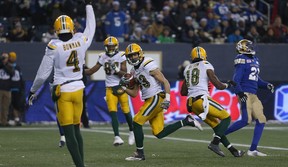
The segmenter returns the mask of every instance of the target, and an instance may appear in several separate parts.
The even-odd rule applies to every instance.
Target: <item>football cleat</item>
[[[134,151],[134,155],[129,157],[126,157],[125,160],[128,161],[140,161],[145,160],[145,158],[144,154],[140,154],[136,151],[135,153]]]
[[[225,157],[225,154],[220,150],[219,145],[216,145],[211,143],[208,145],[208,149],[209,149],[220,156]]]
[[[114,139],[113,145],[116,146],[122,145],[124,142],[120,137],[121,136],[115,136]]]
[[[267,154],[260,152],[257,150],[252,151],[248,150],[247,155],[250,156],[267,156]]]
[[[234,157],[242,157],[245,153],[246,152],[242,150],[239,150],[231,152]]]
[[[57,145],[61,148],[65,146],[66,142],[65,136],[61,136],[60,138],[59,145]]]
[[[135,143],[134,132],[132,131],[129,132],[128,143],[129,145],[133,145]]]
[[[200,123],[190,114],[188,114],[185,119],[185,121],[186,121],[188,126],[196,127],[198,130],[202,131],[203,129]]]

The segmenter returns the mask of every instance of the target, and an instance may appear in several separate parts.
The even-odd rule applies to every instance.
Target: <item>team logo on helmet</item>
[[[236,48],[237,52],[242,54],[246,54],[255,55],[254,46],[252,41],[246,39],[242,39],[244,40],[241,40],[237,43]]]

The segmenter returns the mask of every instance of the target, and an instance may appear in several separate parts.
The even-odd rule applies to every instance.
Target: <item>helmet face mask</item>
[[[242,54],[255,55],[256,51],[255,53],[253,42],[249,40],[245,39],[241,40],[237,43],[236,48],[237,52]]]
[[[68,16],[66,15],[62,15],[60,16],[55,20],[54,24],[54,28],[55,32],[57,35],[66,33],[70,33],[74,34],[74,24],[73,20]]]
[[[198,47],[193,48],[191,52],[191,56],[192,60],[193,61],[197,59],[207,60],[205,59],[207,59],[207,55],[205,49],[201,47],[198,46]]]
[[[138,44],[134,43],[133,43],[129,45],[128,46],[125,51],[125,55],[128,63],[131,65],[136,66],[143,60],[144,56],[142,49]]]
[[[106,54],[111,57],[114,56],[117,52],[118,54],[119,48],[119,43],[117,39],[118,38],[116,38],[112,36],[108,37],[104,40],[104,45]]]

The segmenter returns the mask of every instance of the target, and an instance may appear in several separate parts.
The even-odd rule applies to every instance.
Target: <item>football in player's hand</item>
[[[131,89],[134,88],[135,84],[136,84],[136,80],[132,74],[128,73],[124,74],[122,77],[124,80],[125,78],[126,87]]]

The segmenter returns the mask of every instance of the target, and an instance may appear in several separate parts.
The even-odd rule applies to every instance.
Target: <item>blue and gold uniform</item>
[[[257,95],[258,88],[269,89],[273,94],[274,90],[274,86],[272,84],[262,80],[259,75],[260,71],[260,64],[258,59],[255,54],[253,47],[253,43],[249,40],[243,39],[237,43],[236,48],[239,54],[235,57],[234,63],[235,69],[233,79],[237,84],[234,92],[238,95],[238,99],[240,104],[241,114],[242,116],[240,120],[231,125],[225,133],[227,135],[231,133],[244,127],[252,122],[252,118],[254,118],[256,122],[254,132],[253,140],[250,148],[247,152],[248,156],[267,156],[267,155],[258,151],[257,148],[259,142],[266,122],[266,118],[263,112],[263,106]]]

